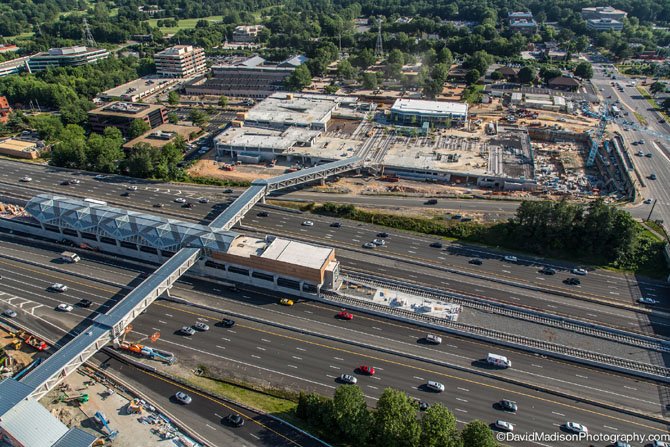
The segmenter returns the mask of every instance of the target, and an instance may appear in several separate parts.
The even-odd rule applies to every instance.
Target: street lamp
[[[658,199],[654,199],[654,201],[652,205],[651,209],[648,216],[646,220],[649,221],[651,220],[651,217],[655,207],[658,201]]]

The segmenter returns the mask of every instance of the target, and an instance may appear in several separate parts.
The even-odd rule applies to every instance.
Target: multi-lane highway
[[[374,377],[359,376],[360,384],[372,403],[386,386],[403,389],[413,396],[429,402],[444,402],[463,423],[478,417],[490,421],[504,417],[517,424],[517,431],[535,430],[552,431],[569,419],[587,424],[592,432],[653,432],[664,429],[664,425],[533,390],[478,375],[482,371],[527,382],[536,381],[567,390],[586,398],[612,402],[620,408],[638,408],[646,412],[661,413],[660,396],[667,395],[667,387],[512,351],[495,349],[514,359],[515,368],[500,372],[486,370],[478,361],[492,348],[477,342],[451,337],[437,348],[416,343],[425,334],[421,329],[381,318],[358,315],[350,322],[334,321],[335,307],[306,302],[289,308],[276,305],[278,297],[249,291],[232,294],[199,280],[188,279],[180,283],[172,293],[191,301],[206,298],[210,304],[241,314],[254,316],[305,330],[293,330],[238,317],[235,328],[227,329],[215,326],[222,314],[169,302],[157,302],[133,323],[134,331],[128,337],[141,339],[158,330],[162,331],[158,347],[175,353],[184,365],[206,364],[219,373],[329,394],[338,385],[336,377],[361,365],[374,365],[379,371]],[[19,310],[21,321],[38,323],[40,330],[52,333],[67,329],[94,312],[106,310],[125,291],[105,283],[110,280],[131,285],[146,270],[136,264],[102,258],[97,262],[98,255],[85,254],[82,262],[75,265],[58,265],[58,269],[69,269],[84,277],[75,277],[50,269],[59,247],[14,240],[7,236],[3,238],[4,257],[0,259],[0,272],[3,276],[1,301]],[[413,353],[463,366],[456,369],[362,347],[346,342],[348,338],[365,340],[377,338],[376,344],[400,347],[403,342]],[[516,399],[521,409],[517,415],[504,415],[492,406],[500,398]],[[197,321],[207,322],[212,329],[187,338],[176,332],[178,328]],[[90,309],[75,308],[72,313],[59,313],[53,310],[60,301],[74,304],[85,298],[95,302]],[[421,385],[428,379],[444,382],[448,391],[438,396],[424,391]],[[62,295],[46,292],[47,285],[57,281],[69,285],[70,290]],[[337,331],[340,341],[304,334],[307,330]],[[31,264],[10,259],[6,256],[30,258]],[[210,420],[218,420],[213,412]]]

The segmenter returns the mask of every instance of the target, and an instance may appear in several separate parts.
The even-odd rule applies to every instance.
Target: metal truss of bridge
[[[77,230],[84,234],[94,234],[114,240],[131,242],[156,249],[176,252],[156,271],[106,313],[95,316],[91,325],[19,381],[10,378],[0,382],[0,431],[23,437],[23,444],[32,447],[89,447],[93,441],[91,436],[76,428],[70,430],[36,402],[69,374],[85,362],[102,347],[122,334],[127,325],[157,298],[168,290],[200,258],[202,249],[227,249],[238,235],[226,231],[243,218],[246,212],[269,192],[287,187],[317,180],[358,168],[363,160],[355,157],[295,172],[270,179],[257,181],[207,227],[110,207],[92,202],[84,204],[78,200],[41,195],[29,201],[26,210],[46,228],[60,226]]]

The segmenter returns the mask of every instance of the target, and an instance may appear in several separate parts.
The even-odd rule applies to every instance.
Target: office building
[[[166,49],[154,55],[157,75],[167,77],[178,77],[182,78],[197,74],[206,70],[205,57],[203,49],[189,45],[178,45]]]
[[[244,43],[250,43],[255,42],[257,38],[259,33],[265,27],[262,25],[240,25],[235,28],[233,32],[233,42]]]
[[[423,125],[423,123],[428,123],[440,125],[445,125],[457,123],[463,123],[467,120],[468,112],[468,106],[466,103],[434,101],[407,99],[397,99],[391,109],[391,121],[400,124],[406,124]]]
[[[73,47],[55,48],[50,49],[46,52],[40,52],[30,57],[28,61],[28,67],[31,72],[37,72],[45,70],[49,67],[56,67],[79,66],[93,63],[106,58],[111,54],[105,49],[93,48],[82,46],[71,46]]]
[[[623,28],[623,23],[620,21],[612,19],[588,19],[587,22],[587,29],[597,31],[621,31]]]
[[[185,92],[189,95],[221,95],[251,98],[264,98],[276,92],[285,90],[284,82],[293,72],[295,68],[305,62],[307,58],[303,56],[296,56],[288,59],[278,64],[268,64],[266,60],[259,56],[250,57],[232,57],[226,58],[220,63],[212,66],[212,76],[209,80],[202,76],[185,85]]]
[[[581,13],[582,17],[586,20],[593,19],[607,19],[621,21],[627,17],[627,12],[608,6],[604,7],[588,7],[582,8]]]
[[[144,121],[153,129],[167,122],[167,111],[163,106],[138,103],[115,102],[87,112],[89,116],[89,124],[92,131],[102,133],[106,127],[116,127],[125,135],[127,135],[132,122],[137,119]]]

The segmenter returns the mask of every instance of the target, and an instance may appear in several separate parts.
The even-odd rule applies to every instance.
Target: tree
[[[227,107],[229,103],[229,98],[224,95],[222,95],[219,99],[218,104],[220,107],[225,108]]]
[[[424,414],[421,421],[421,438],[420,445],[423,447],[461,447],[461,439],[457,429],[455,416],[445,407],[438,403],[428,408]]]
[[[176,105],[178,104],[180,100],[180,95],[175,91],[173,90],[169,92],[168,97],[168,103],[171,105]]]
[[[491,79],[495,81],[503,79],[504,77],[502,73],[500,71],[496,70],[491,73]]]
[[[518,75],[518,79],[520,83],[524,84],[528,84],[535,80],[537,74],[533,68],[528,66],[524,66],[519,70]]]
[[[467,58],[464,64],[464,67],[470,69],[476,69],[480,74],[486,72],[489,66],[493,59],[487,52],[483,50],[476,51]]]
[[[469,85],[471,85],[477,83],[481,77],[479,70],[475,69],[471,69],[466,72],[465,77],[465,82]]]
[[[169,112],[167,116],[169,124],[177,124],[179,121],[179,116],[174,112]]]
[[[112,127],[106,127],[103,135],[92,132],[88,139],[88,145],[86,153],[87,163],[87,168],[94,171],[99,172],[112,173],[117,171],[119,161],[124,160],[124,153],[122,149],[123,139],[121,132],[117,129]]]
[[[287,87],[292,90],[299,91],[311,85],[312,81],[312,76],[308,68],[304,63],[296,68],[286,80]]]
[[[76,124],[68,124],[60,134],[60,141],[52,149],[51,158],[50,163],[56,166],[77,169],[84,168],[86,163],[86,141],[84,129]]]
[[[461,436],[464,447],[497,447],[497,443],[492,431],[485,422],[479,420],[475,420],[466,425],[461,432]]]
[[[361,69],[365,69],[376,62],[376,59],[373,52],[368,48],[364,48],[366,49],[361,50],[358,55],[354,57],[351,64]]]
[[[350,441],[354,445],[366,444],[369,438],[372,422],[372,418],[367,408],[367,404],[363,393],[358,386],[341,386],[336,389],[333,400],[332,412],[331,416],[334,424],[346,440]]]
[[[39,134],[40,138],[48,141],[52,141],[58,138],[64,127],[59,117],[51,114],[42,114],[28,117],[29,125],[33,127]]]
[[[192,109],[189,113],[189,120],[196,126],[202,127],[207,121],[209,117],[205,111],[198,109]]]
[[[340,78],[346,80],[354,78],[356,74],[356,70],[348,59],[343,59],[338,63],[337,68],[337,73]]]
[[[406,394],[402,391],[386,388],[377,403],[374,418],[374,433],[377,445],[388,447],[418,447],[420,438],[420,425],[416,418],[416,409]]]
[[[404,63],[404,56],[402,52],[398,49],[393,49],[388,55],[386,62],[389,64],[396,64],[403,65]]]
[[[662,82],[656,81],[651,84],[650,89],[650,90],[652,94],[662,93],[666,92],[667,88],[666,84]]]
[[[371,72],[363,72],[362,77],[362,84],[363,88],[369,90],[373,90],[377,88],[378,84],[377,76],[375,73]]]
[[[136,119],[131,122],[129,127],[128,134],[129,138],[133,139],[138,137],[151,129],[150,125],[145,121],[140,119]]]
[[[131,149],[130,154],[125,161],[125,167],[129,175],[133,177],[144,178],[148,178],[153,174],[154,168],[155,154],[156,150],[147,143],[139,143]]]
[[[558,68],[552,67],[542,67],[540,71],[540,75],[545,83],[548,83],[549,80],[553,79],[562,75],[562,73]]]
[[[593,71],[592,67],[590,63],[584,61],[579,63],[575,68],[574,71],[575,76],[577,76],[583,79],[591,79],[593,76]]]

